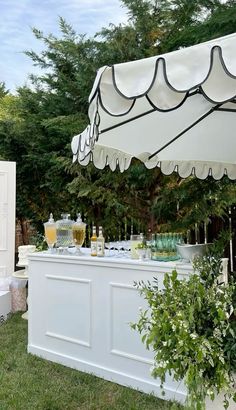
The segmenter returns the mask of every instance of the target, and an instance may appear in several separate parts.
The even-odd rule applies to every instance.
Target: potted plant
[[[140,313],[139,321],[130,326],[139,331],[147,348],[154,350],[154,365],[151,374],[156,378],[160,378],[162,386],[165,381],[166,374],[169,373],[177,381],[184,379],[187,389],[187,395],[186,404],[187,408],[201,410],[205,409],[205,400],[208,395],[213,400],[218,393],[224,392],[224,408],[228,407],[228,399],[236,400],[234,381],[234,373],[236,369],[236,328],[235,313],[236,287],[232,280],[229,284],[221,283],[219,279],[222,273],[221,256],[219,249],[219,244],[214,244],[207,255],[197,258],[194,262],[195,273],[189,276],[188,280],[179,280],[176,270],[164,277],[164,289],[160,289],[157,278],[151,283],[146,284],[141,282],[135,284],[148,302],[149,309]]]

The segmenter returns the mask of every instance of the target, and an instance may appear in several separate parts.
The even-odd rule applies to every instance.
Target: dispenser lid
[[[86,225],[82,220],[81,213],[78,213],[77,215],[77,219],[75,223],[75,225],[80,226],[86,226]]]
[[[70,220],[70,213],[63,213],[61,214],[62,220]]]
[[[49,224],[54,224],[55,222],[53,217],[53,213],[50,213],[48,221],[44,223],[44,225]]]
[[[77,223],[81,223],[82,221],[81,215],[79,212],[77,215],[77,220],[76,221]]]
[[[50,223],[54,223],[53,213],[50,213],[50,214],[48,222]]]

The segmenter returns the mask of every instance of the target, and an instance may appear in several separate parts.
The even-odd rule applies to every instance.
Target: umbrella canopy
[[[81,134],[74,137],[72,141],[73,160],[85,165],[92,161],[96,167],[102,169],[108,164],[113,171],[118,166],[121,172],[129,168],[132,157],[139,158],[149,169],[159,165],[163,173],[169,174],[176,170],[182,178],[193,174],[202,180],[211,175],[218,180],[225,174],[231,179],[236,179],[236,34],[228,36],[169,53],[140,60],[99,68],[89,99],[89,112],[90,124]]]

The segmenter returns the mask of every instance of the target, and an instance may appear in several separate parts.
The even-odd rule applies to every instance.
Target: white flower
[[[160,361],[158,364],[159,367],[164,368],[166,367],[169,362],[170,361],[166,361],[162,360],[164,361]]]
[[[221,338],[221,333],[219,329],[217,328],[215,328],[213,332],[214,337],[219,338]]]

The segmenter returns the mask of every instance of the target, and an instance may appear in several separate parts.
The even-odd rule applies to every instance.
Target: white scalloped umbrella
[[[92,160],[97,168],[103,168],[108,164],[113,171],[118,165],[122,173],[129,167],[132,157],[140,159],[149,169],[159,165],[163,173],[169,174],[176,170],[182,178],[193,174],[202,179],[211,174],[217,180],[226,174],[231,180],[236,178],[236,34],[234,34],[194,46],[158,56],[126,63],[102,67],[98,72],[89,100],[89,112],[90,124],[83,133],[74,137],[72,142],[73,159],[86,166]]]

